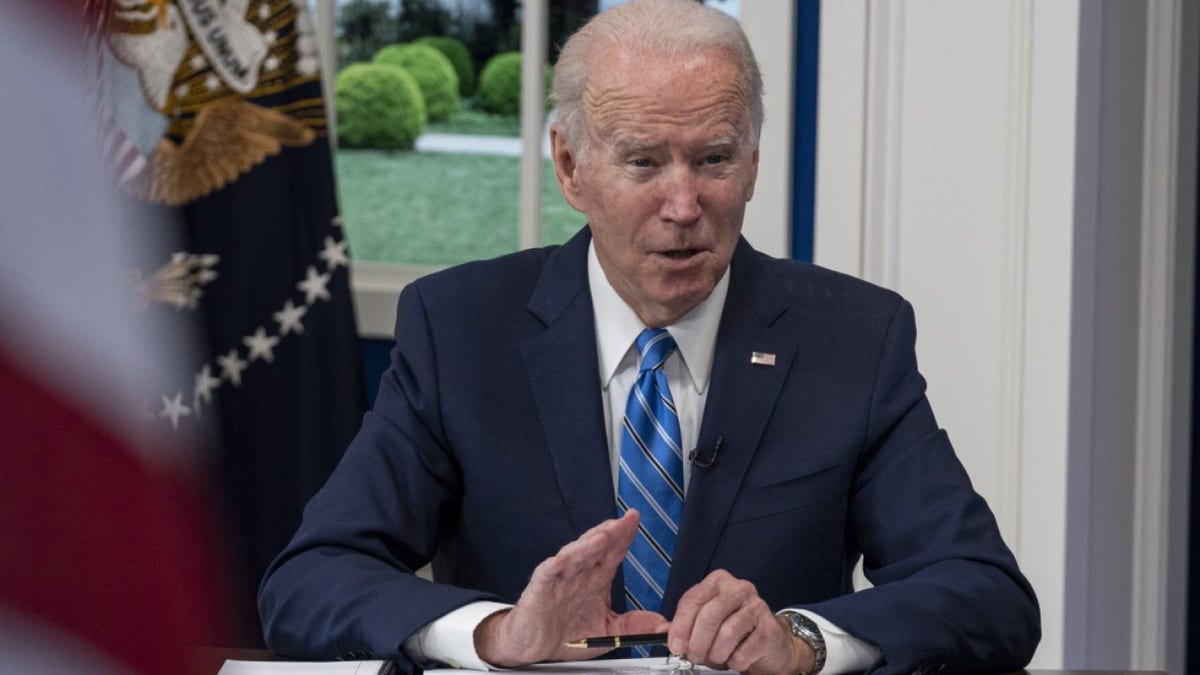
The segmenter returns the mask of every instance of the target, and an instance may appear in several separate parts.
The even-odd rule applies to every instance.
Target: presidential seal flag
[[[242,564],[247,635],[259,640],[252,593],[266,566],[297,528],[305,502],[323,483],[356,430],[365,407],[365,387],[350,295],[347,243],[338,217],[313,18],[305,0],[89,0],[87,7],[95,38],[91,68],[98,86],[96,108],[111,169],[119,179],[119,192],[180,225],[179,251],[131,275],[137,303],[145,311],[193,314],[204,327],[205,355],[194,363],[188,380],[153,397],[147,408],[155,423],[181,435],[213,422],[220,434],[220,481]]]

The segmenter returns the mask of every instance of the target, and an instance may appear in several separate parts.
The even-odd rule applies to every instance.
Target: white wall
[[[815,261],[899,290],[914,303],[919,321],[918,354],[934,407],[1042,600],[1044,637],[1034,667],[1181,667],[1181,616],[1166,598],[1183,586],[1183,568],[1171,536],[1187,539],[1181,523],[1187,449],[1182,416],[1188,388],[1170,373],[1191,372],[1182,326],[1190,336],[1190,267],[1192,216],[1178,208],[1178,195],[1152,192],[1181,169],[1177,146],[1196,148],[1179,137],[1179,83],[1190,81],[1178,71],[1184,3],[1056,2],[839,0],[822,4]]]
[[[758,249],[776,257],[791,257],[792,140],[794,116],[795,6],[791,0],[755,0],[741,3],[739,20],[743,27],[759,61],[764,83],[764,107],[766,115],[760,139],[759,171],[754,197],[746,208],[743,235]]]

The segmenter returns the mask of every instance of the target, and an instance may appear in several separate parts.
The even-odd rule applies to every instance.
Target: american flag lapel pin
[[[767,353],[755,351],[751,353],[750,362],[753,365],[767,366],[772,367],[776,365],[776,355],[773,353]]]

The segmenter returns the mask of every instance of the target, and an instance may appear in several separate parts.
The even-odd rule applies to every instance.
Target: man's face
[[[593,54],[584,105],[587,127],[583,162],[557,128],[551,134],[557,176],[567,202],[587,215],[598,259],[614,289],[648,326],[657,327],[673,323],[709,296],[727,268],[741,230],[745,205],[752,195],[757,171],[758,150],[750,145],[750,118],[735,61],[719,50],[670,59],[653,53],[609,48]]]

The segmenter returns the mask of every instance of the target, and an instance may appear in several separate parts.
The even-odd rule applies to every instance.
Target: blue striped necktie
[[[623,563],[627,607],[659,611],[672,559],[683,502],[683,466],[679,420],[662,366],[676,347],[675,341],[665,329],[647,329],[638,336],[636,343],[640,359],[638,376],[628,398],[621,437],[618,491],[618,510],[622,515],[630,508],[637,509],[641,517],[638,532]]]

